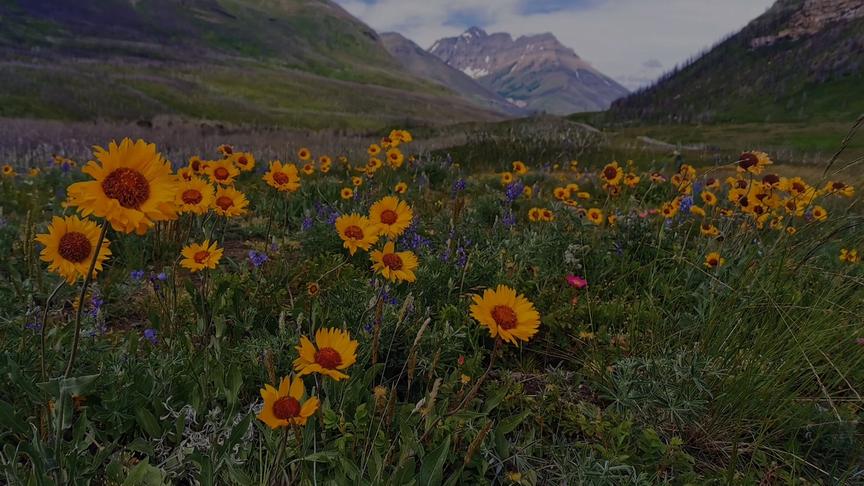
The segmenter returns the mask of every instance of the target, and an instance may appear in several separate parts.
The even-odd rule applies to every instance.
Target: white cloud
[[[459,12],[470,12],[472,17],[484,19],[482,27],[490,32],[505,31],[516,36],[546,32],[551,32],[601,71],[632,87],[645,78],[652,79],[662,74],[662,69],[642,66],[646,61],[657,60],[667,69],[706,49],[727,34],[739,29],[770,6],[774,0],[606,0],[591,2],[591,6],[581,6],[584,2],[574,1],[572,6],[555,12],[525,15],[519,13],[522,0],[376,0],[373,4],[367,0],[335,0],[346,9],[379,31],[397,31],[424,47],[429,47],[436,39],[459,34],[468,26],[453,17]]]

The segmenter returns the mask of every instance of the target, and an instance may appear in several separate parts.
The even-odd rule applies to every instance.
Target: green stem
[[[45,362],[46,335],[47,319],[51,302],[58,292],[65,284],[65,280],[61,280],[61,281],[47,298],[44,309],[41,322],[40,349],[40,361],[42,380],[47,382],[47,370]]]
[[[79,297],[73,341],[71,353],[64,373],[64,379],[68,379],[71,374],[77,354],[80,340],[81,323],[86,292],[92,279],[93,272],[108,229],[108,222],[104,220],[100,235],[87,273],[84,280]]]

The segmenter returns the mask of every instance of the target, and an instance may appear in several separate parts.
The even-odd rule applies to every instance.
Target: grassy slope
[[[823,120],[830,121],[854,118],[864,112],[864,76],[855,66],[862,62],[862,54],[858,47],[864,38],[864,19],[836,24],[813,36],[794,41],[781,41],[772,46],[755,49],[750,48],[751,39],[779,31],[800,2],[783,1],[739,32],[684,68],[649,88],[615,104],[609,117],[616,121],[649,120],[653,122],[707,121],[712,122],[777,122]]]
[[[2,0],[0,14],[13,21],[0,24],[0,50],[6,53],[0,75],[0,116],[27,116],[84,120],[96,118],[140,119],[166,113],[226,121],[316,127],[324,126],[369,128],[396,118],[407,123],[443,119],[495,119],[494,115],[474,108],[437,85],[405,75],[374,38],[375,33],[334,6],[321,1],[289,0],[258,2],[196,0],[183,9],[166,0],[142,1],[131,11],[127,3],[114,0],[68,12],[61,8],[39,17],[55,1],[37,0],[29,12],[13,0]]]

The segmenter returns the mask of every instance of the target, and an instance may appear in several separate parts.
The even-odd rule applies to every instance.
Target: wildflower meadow
[[[152,141],[124,138],[97,140],[86,158],[60,153],[45,161],[9,160],[0,177],[0,375],[0,483],[38,485],[282,484],[387,485],[853,484],[864,480],[861,386],[864,381],[864,278],[860,261],[864,231],[854,179],[826,161],[812,178],[797,175],[752,146],[714,163],[615,159],[603,152],[567,151],[485,151],[476,139],[457,149],[423,147],[418,133],[397,129],[377,133],[373,144],[352,140],[339,152],[293,144],[265,150],[226,143],[200,153],[172,146],[172,160]]]

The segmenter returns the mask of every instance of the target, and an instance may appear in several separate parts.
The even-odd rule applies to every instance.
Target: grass
[[[0,370],[7,382],[0,396],[0,464],[5,483],[16,484],[70,480],[106,483],[295,484],[664,484],[857,483],[864,473],[860,427],[864,352],[861,347],[862,266],[837,259],[841,249],[863,249],[864,230],[856,196],[820,195],[801,216],[787,215],[775,227],[727,201],[725,187],[715,190],[727,215],[707,205],[705,218],[685,211],[668,219],[647,212],[682,197],[671,183],[651,183],[648,154],[631,168],[642,180],[613,197],[597,178],[611,151],[609,139],[579,132],[569,123],[551,120],[490,126],[448,149],[425,150],[421,141],[399,147],[414,158],[398,170],[386,166],[369,177],[337,161],[343,155],[354,165],[365,165],[367,144],[355,138],[293,138],[287,147],[264,138],[242,138],[258,157],[256,171],[242,174],[236,185],[251,201],[249,214],[235,218],[184,215],[141,236],[110,231],[112,258],[84,295],[83,339],[70,378],[61,377],[71,351],[80,283],[62,288],[46,308],[46,300],[60,279],[46,270],[33,239],[54,215],[73,213],[61,206],[66,186],[87,176],[43,165],[41,174],[28,177],[23,159],[13,161],[21,175],[0,179],[0,250],[4,255],[0,293]],[[320,408],[300,430],[271,429],[254,417],[261,406],[260,387],[292,372],[298,340],[325,326],[344,329],[358,342],[357,359],[341,382],[316,374],[304,377],[307,393],[321,398]],[[398,249],[414,251],[419,259],[415,283],[390,283],[373,271],[368,252],[347,253],[332,224],[335,214],[367,213],[372,203],[392,193],[396,182],[407,182],[408,192],[398,196],[414,209],[413,225],[395,241]],[[471,314],[472,296],[503,283],[530,299],[541,315],[540,333],[518,346],[498,344]],[[331,171],[301,176],[301,189],[292,195],[277,193],[260,179],[269,157],[290,161],[307,141],[314,154],[334,157]],[[215,270],[193,274],[178,265],[181,246],[210,237],[226,250]],[[150,131],[176,163],[201,150],[192,136]],[[530,199],[504,187],[498,177],[517,158],[530,168],[518,181],[535,189]],[[591,197],[573,208],[553,197],[553,188],[576,182]],[[41,377],[39,348],[41,315],[47,310],[47,379]],[[709,176],[736,175],[734,166],[698,168],[698,193]],[[618,218],[595,226],[582,215],[592,207]],[[527,216],[533,206],[552,210],[555,221],[531,222]],[[366,178],[350,200],[338,196],[356,174]],[[726,259],[719,268],[705,267],[706,254],[717,251]],[[588,288],[569,287],[567,274],[585,276]],[[702,223],[717,225],[718,237],[700,236]],[[825,182],[818,171],[802,174],[819,189]],[[817,204],[829,212],[824,222],[809,216]],[[857,175],[844,172],[831,177],[851,181]],[[258,266],[249,251],[268,256]],[[579,158],[579,171],[569,170],[569,161]],[[742,135],[742,150],[756,143]],[[795,165],[776,165],[791,176]]]

